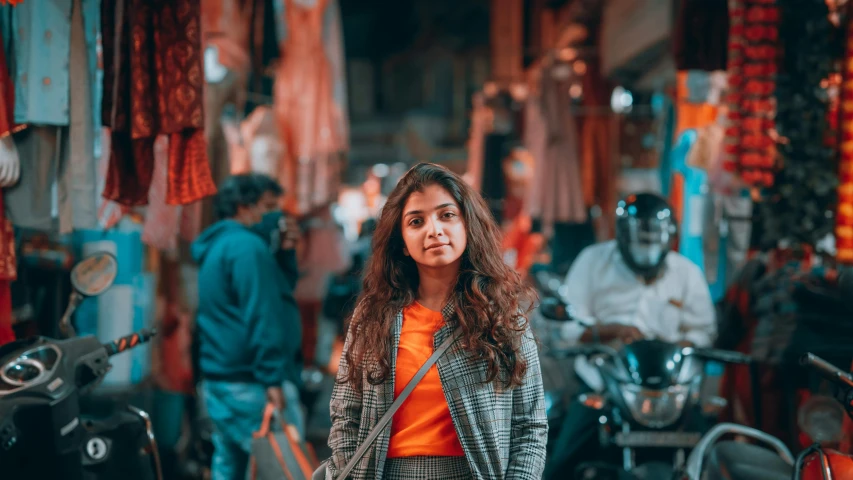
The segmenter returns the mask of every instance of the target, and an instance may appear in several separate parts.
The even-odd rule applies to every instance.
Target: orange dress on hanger
[[[280,172],[279,179],[286,189],[288,207],[303,213],[332,200],[336,193],[331,191],[329,177],[334,174],[332,155],[345,150],[341,128],[341,110],[334,102],[332,75],[330,64],[324,48],[323,35],[323,18],[329,0],[315,0],[314,6],[306,6],[296,0],[285,0],[285,17],[287,28],[287,35],[282,46],[283,57],[276,76],[274,96],[276,116],[285,146],[285,160]]]

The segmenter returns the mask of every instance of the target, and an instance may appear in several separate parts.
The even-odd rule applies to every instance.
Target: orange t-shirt
[[[422,456],[465,456],[454,427],[447,402],[444,395],[437,367],[434,364],[393,417],[391,437],[387,457],[392,458]],[[399,395],[429,357],[434,351],[434,335],[444,324],[442,314],[428,309],[416,302],[404,309],[402,328],[396,362],[395,383],[395,397]]]

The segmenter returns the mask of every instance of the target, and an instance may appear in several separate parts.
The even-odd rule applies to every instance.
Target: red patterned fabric
[[[777,26],[781,16],[774,0],[731,0],[730,5],[730,21],[728,58],[729,90],[727,97],[729,123],[726,133],[724,167],[730,170],[738,170],[744,181],[751,185],[762,186],[772,186],[775,163],[775,144],[769,133],[775,128],[775,109],[772,99],[776,84],[777,62],[779,51]]]
[[[3,43],[2,37],[0,37],[0,138],[4,137],[24,128],[24,126],[16,125],[14,121],[14,83],[9,75],[5,54],[5,47]],[[3,0],[0,0],[1,5]]]
[[[211,174],[203,142],[203,77],[200,20],[200,0],[151,1],[147,0],[120,0],[113,2],[102,2],[102,28],[104,68],[104,94],[102,104],[104,124],[112,129],[112,148],[103,196],[127,206],[147,204],[155,163],[154,144],[157,134],[169,134],[169,179],[166,200],[168,204],[187,204],[213,194],[216,190]]]
[[[12,326],[12,303],[10,285],[10,281],[17,279],[16,270],[16,259],[14,241],[14,233],[12,225],[4,216],[3,212],[5,211],[2,194],[0,197],[0,346],[15,340],[15,336]]]

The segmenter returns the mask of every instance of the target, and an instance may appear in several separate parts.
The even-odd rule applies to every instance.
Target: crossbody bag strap
[[[394,401],[389,410],[385,413],[353,456],[346,465],[337,478],[343,480],[348,476],[391,420],[396,412],[418,384],[437,361],[447,350],[451,345],[461,334],[461,328],[457,328],[450,337],[444,340],[441,344],[421,367],[409,382],[401,393]]]

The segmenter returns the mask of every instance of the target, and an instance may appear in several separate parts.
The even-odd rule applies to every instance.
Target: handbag
[[[252,457],[250,479],[255,480],[280,480],[284,478],[291,480],[306,480],[312,477],[312,472],[319,463],[311,446],[302,440],[294,430],[281,419],[280,414],[272,404],[267,404],[259,431],[254,434],[251,447]],[[281,431],[272,432],[270,426],[275,418],[281,426]]]
[[[401,406],[430,369],[447,350],[450,346],[461,334],[461,328],[457,328],[452,335],[441,344],[420,368],[388,410],[379,421],[343,469],[337,479],[345,480],[391,420],[396,412]],[[327,476],[330,459],[326,459],[313,474],[312,480],[324,480]]]

